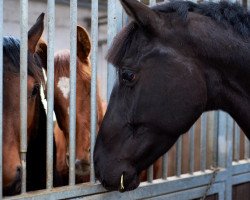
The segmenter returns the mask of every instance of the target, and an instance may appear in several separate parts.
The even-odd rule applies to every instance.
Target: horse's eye
[[[31,95],[31,97],[32,97],[36,96],[39,92],[40,87],[37,83],[33,88]]]
[[[134,72],[130,70],[126,70],[122,71],[121,77],[122,75],[122,80],[125,82],[131,82],[135,80],[135,76],[136,77]]]

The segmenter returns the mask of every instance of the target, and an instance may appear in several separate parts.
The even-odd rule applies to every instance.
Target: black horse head
[[[250,16],[239,5],[225,2],[196,4],[191,2],[174,1],[150,8],[135,0],[121,0],[122,6],[133,21],[118,34],[108,54],[108,61],[116,66],[118,77],[112,92],[108,108],[97,138],[94,155],[95,169],[96,176],[107,189],[114,190],[120,189],[129,190],[136,188],[139,184],[138,174],[171,148],[180,135],[186,132],[204,111],[221,109],[229,113],[238,123],[250,138],[250,115],[248,111],[250,107],[250,91],[249,87],[250,81],[250,70],[249,66],[250,60]]]

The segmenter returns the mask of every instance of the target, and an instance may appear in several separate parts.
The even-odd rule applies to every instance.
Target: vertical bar
[[[205,171],[206,167],[206,138],[207,122],[207,115],[205,112],[201,117],[201,134],[200,151],[200,161],[201,171]]]
[[[3,45],[3,0],[0,0],[0,177],[2,177],[2,149],[3,129],[3,47],[2,49]],[[2,199],[2,186],[3,186],[2,182],[2,178],[0,180],[0,199]]]
[[[117,28],[116,26],[117,22],[116,15],[116,6],[117,0],[108,0],[108,34],[107,44],[109,49],[110,47],[113,39],[117,32]],[[107,80],[107,100],[109,100],[112,89],[114,84],[116,73],[114,67],[109,63],[108,62]]]
[[[123,16],[124,14],[122,6],[120,2],[121,1],[116,1],[116,31],[117,33],[120,32],[123,26]]]
[[[69,137],[69,155],[70,153],[69,162],[69,185],[74,185],[75,183],[75,148],[76,140],[75,142],[76,128],[76,63],[77,45],[76,47],[77,41],[76,39],[77,35],[77,0],[71,0],[70,3],[70,119],[69,126],[70,124]]]
[[[219,113],[220,112],[216,111],[214,113],[214,120],[213,135],[213,156],[212,158],[213,162],[213,166],[216,167],[218,166],[218,144],[219,138],[218,140],[219,122]]]
[[[20,27],[21,31],[20,52],[20,113],[21,117],[20,122],[21,129],[20,144],[21,162],[22,166],[22,183],[21,192],[24,193],[26,192],[26,164],[27,142],[27,64],[28,32],[28,0],[21,0],[21,5],[20,3],[21,9],[21,18]]]
[[[189,133],[189,137],[190,135],[189,140],[189,166],[190,174],[193,174],[194,170],[194,139],[195,129],[195,125],[193,125],[190,130]]]
[[[147,170],[147,181],[150,183],[152,183],[153,179],[153,163]]]
[[[182,162],[181,164],[182,158],[182,135],[181,135],[178,140],[176,146],[176,176],[178,176],[178,178],[181,174],[181,166]]]
[[[91,59],[92,67],[91,88],[91,149],[90,147],[91,153],[90,151],[91,156],[90,167],[91,167],[90,172],[90,181],[92,184],[95,183],[94,162],[93,163],[94,146],[96,138],[96,121],[97,113],[96,98],[97,86],[96,88],[97,80],[97,71],[98,51],[98,0],[94,1],[92,1],[91,6],[91,34],[92,48]]]
[[[235,121],[234,125],[235,123],[234,139],[235,137],[234,142],[234,159],[237,163],[240,159],[240,129],[237,123]]]
[[[168,153],[167,153],[163,155],[162,160],[162,179],[167,179],[168,173]]]
[[[244,138],[244,149],[245,149],[244,153],[244,157],[245,159],[249,159],[250,157],[249,158],[250,152],[249,144],[249,140],[245,135]]]
[[[156,5],[156,0],[150,0],[149,3],[150,6],[154,5],[155,3]]]
[[[54,130],[53,124],[53,120],[54,98],[54,50],[55,28],[55,1],[53,0],[48,0],[47,4],[48,14],[47,21],[48,19],[48,32],[47,63],[47,152],[46,150],[47,158],[46,163],[48,164],[46,165],[47,171],[46,177],[47,177],[46,185],[47,189],[51,189],[53,186],[53,128]]]
[[[228,176],[226,180],[226,189],[225,194],[226,198],[224,199],[229,200],[233,199],[232,198],[232,173],[233,149],[233,120],[228,114],[227,116],[227,145],[226,149],[227,155],[226,167],[227,171],[227,176]]]
[[[222,111],[219,111],[219,115],[218,134],[218,166],[221,167],[226,167],[226,155],[227,157],[226,149],[227,151],[226,147],[227,143],[226,145],[226,113]]]
[[[153,180],[153,165],[151,165],[147,170],[147,181],[151,183]],[[156,3],[156,0],[149,0],[149,6],[151,6]]]

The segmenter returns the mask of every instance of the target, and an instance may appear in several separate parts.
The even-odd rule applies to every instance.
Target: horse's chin
[[[3,196],[8,196],[20,194],[21,190],[21,180],[20,178],[16,178],[10,185],[3,187]]]

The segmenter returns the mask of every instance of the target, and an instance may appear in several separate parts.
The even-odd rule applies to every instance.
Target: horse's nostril
[[[75,164],[76,168],[80,166],[81,165],[81,161],[77,159],[75,162]]]
[[[17,176],[17,177],[21,177],[22,173],[22,167],[20,166],[18,166],[16,170]]]

